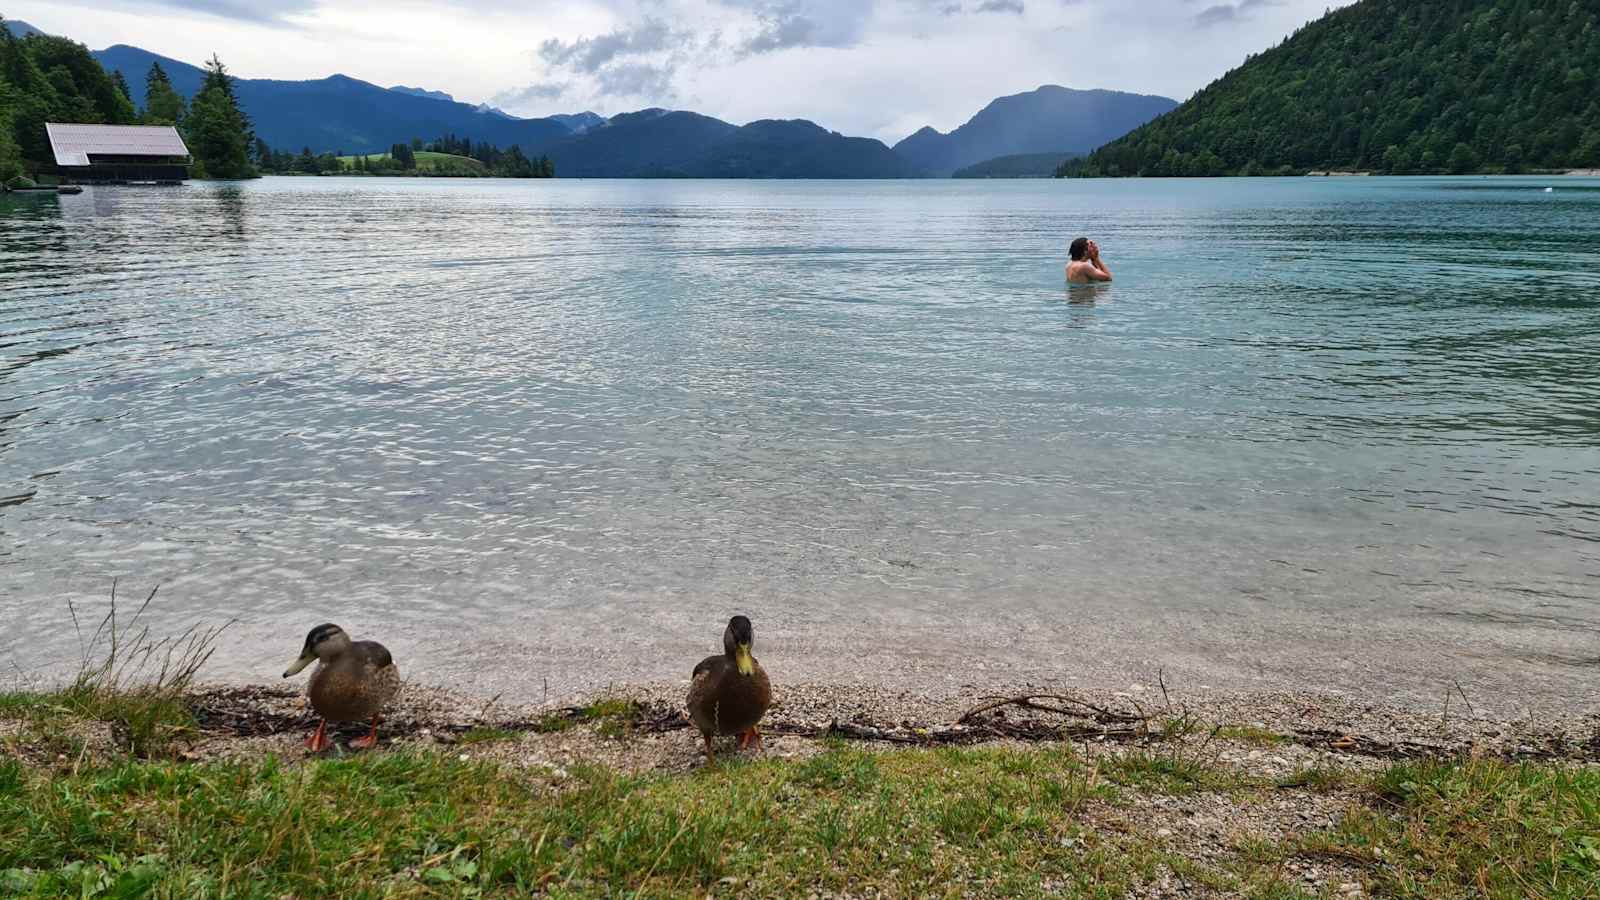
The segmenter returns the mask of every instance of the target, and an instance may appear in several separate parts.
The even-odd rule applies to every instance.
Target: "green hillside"
[[[448,174],[455,174],[467,176],[486,176],[490,174],[489,168],[483,163],[470,157],[452,154],[428,151],[415,151],[416,169],[418,173],[443,175]],[[374,163],[391,160],[390,154],[369,154],[365,158]],[[338,157],[339,161],[346,166],[352,166],[360,156],[352,155]]]
[[[1081,157],[1083,153],[1055,152],[1006,155],[987,160],[955,171],[951,178],[1026,178],[1049,177],[1060,166],[1070,160]]]
[[[1056,174],[1092,176],[1189,176],[1285,173],[1319,169],[1367,170],[1394,174],[1504,172],[1600,167],[1600,4],[1592,0],[1363,0],[1318,20],[1214,82],[1176,110],[1104,146],[1084,160],[1066,163]]]

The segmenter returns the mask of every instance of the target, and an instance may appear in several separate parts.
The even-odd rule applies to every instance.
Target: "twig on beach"
[[[1462,700],[1467,706],[1470,715],[1476,719],[1476,712],[1466,695],[1460,684],[1458,679],[1452,678],[1452,683],[1454,684],[1456,691],[1460,696]]]
[[[1090,717],[1103,724],[1140,722],[1147,720],[1147,716],[1113,711],[1081,699],[1059,694],[1031,694],[1009,697],[986,698],[985,702],[969,710],[957,720],[957,724],[968,724],[981,714],[1007,706],[1015,706],[1025,709],[1069,716]],[[1086,716],[1081,711],[1044,703],[1038,701],[1053,701],[1078,707],[1094,715]]]

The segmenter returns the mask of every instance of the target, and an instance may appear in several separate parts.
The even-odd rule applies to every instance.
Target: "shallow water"
[[[0,666],[28,674],[78,653],[66,600],[93,619],[116,579],[125,605],[161,586],[148,615],[158,630],[235,619],[209,674],[227,680],[275,679],[310,627],[326,619],[390,644],[410,677],[483,691],[562,692],[623,680],[682,677],[735,610],[752,615],[767,665],[783,677],[948,684],[1019,679],[1127,685],[1165,668],[1183,684],[1260,690],[1311,687],[1437,699],[1451,678],[1503,705],[1593,705],[1600,675],[1600,180],[1570,178],[1051,182],[468,182],[281,178],[170,189],[94,188],[77,197],[0,198],[0,527]],[[1097,238],[1118,281],[1098,291],[1063,286],[1064,244],[1081,232]]]

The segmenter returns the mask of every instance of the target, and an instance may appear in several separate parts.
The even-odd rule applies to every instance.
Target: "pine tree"
[[[185,136],[191,151],[207,177],[218,178],[246,178],[256,174],[248,159],[248,149],[253,142],[252,130],[234,95],[231,77],[218,57],[214,56],[207,65],[205,79],[200,90],[194,97],[184,123]]]
[[[168,76],[158,62],[153,62],[146,78],[146,101],[142,119],[145,124],[156,125],[175,125],[181,122],[185,113],[184,100],[173,87]]]
[[[111,73],[111,78],[114,86],[120,95],[132,106],[133,102],[131,94],[131,90],[123,74],[120,69],[114,69]]]

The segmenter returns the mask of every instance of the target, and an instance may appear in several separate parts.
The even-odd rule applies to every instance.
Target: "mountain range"
[[[1171,99],[1109,91],[1077,91],[1053,85],[997,99],[948,135],[926,127],[892,147],[874,139],[846,136],[805,120],[763,119],[740,126],[691,111],[648,109],[605,118],[591,112],[523,119],[486,105],[463,104],[447,93],[418,86],[384,87],[337,73],[325,78],[299,81],[236,78],[234,91],[260,138],[275,150],[381,154],[395,143],[453,135],[506,148],[517,144],[528,156],[549,155],[562,177],[880,178],[943,176],[989,158],[1017,154],[1083,154],[1178,105]],[[152,64],[160,63],[178,94],[192,98],[205,78],[201,67],[120,43],[91,54],[105,69],[122,73],[138,106],[145,105],[145,81]],[[6,22],[16,36],[38,31],[22,22]]]
[[[1100,90],[1073,90],[1048,84],[1033,91],[997,98],[961,126],[947,134],[926,126],[893,146],[896,153],[932,175],[945,176],[963,168],[1002,156],[1047,153],[1070,153],[1085,154],[1176,108],[1180,104],[1169,98]]]
[[[308,147],[314,152],[382,153],[393,144],[417,137],[427,140],[453,133],[505,147],[516,144],[528,151],[575,133],[575,127],[557,118],[523,119],[504,116],[418,88],[390,89],[338,74],[321,79],[298,81],[238,78],[234,87],[241,106],[253,120],[257,136],[274,148],[293,150]],[[144,106],[145,80],[152,63],[160,63],[178,93],[187,98],[199,90],[205,72],[196,66],[126,45],[116,45],[91,54],[107,69],[122,72],[138,106]]]

